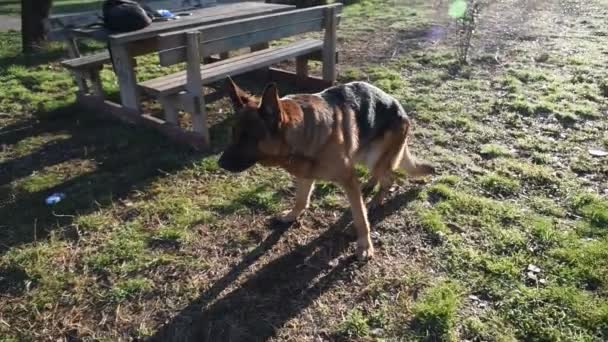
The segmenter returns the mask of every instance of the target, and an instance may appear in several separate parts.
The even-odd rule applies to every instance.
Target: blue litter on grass
[[[49,205],[53,205],[58,203],[66,197],[67,196],[63,193],[55,193],[46,198],[46,204]]]

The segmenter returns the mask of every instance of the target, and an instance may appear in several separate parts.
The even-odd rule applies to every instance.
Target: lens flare
[[[455,0],[450,6],[447,14],[453,18],[461,18],[465,15],[467,8],[467,2],[464,0]]]

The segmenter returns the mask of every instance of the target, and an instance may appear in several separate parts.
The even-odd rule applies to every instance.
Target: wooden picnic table
[[[183,16],[176,20],[156,22],[141,30],[118,34],[108,34],[103,28],[75,28],[71,30],[74,37],[85,38],[108,42],[112,57],[119,85],[122,106],[140,112],[139,92],[135,72],[134,57],[158,51],[159,47],[157,38],[160,34],[183,31],[196,27],[250,17],[295,9],[295,6],[251,1],[219,5],[182,11],[192,13],[188,16]]]
[[[311,91],[318,91],[334,84],[336,80],[337,43],[337,27],[342,6],[337,4],[298,9],[294,6],[250,1],[210,7],[172,10],[176,14],[186,11],[189,15],[176,20],[156,22],[141,30],[118,34],[110,34],[96,24],[99,18],[92,12],[52,18],[47,23],[55,40],[65,41],[69,58],[61,64],[73,73],[79,88],[77,102],[86,108],[133,124],[152,127],[176,142],[186,143],[198,150],[211,147],[205,104],[224,96],[223,90],[203,91],[203,87],[214,88],[213,83],[230,76],[249,75],[260,80],[289,82]],[[185,69],[142,82],[136,81],[134,57],[150,53],[158,54],[160,65],[164,67],[185,63]],[[113,62],[120,89],[121,104],[106,100],[99,73],[109,61]],[[80,38],[93,39],[107,43],[110,51],[81,56],[75,41]],[[156,113],[142,113],[139,92],[161,104],[164,114],[164,119]],[[323,39],[308,37],[270,47],[270,42],[313,32],[323,32]],[[322,78],[309,74],[309,61],[322,61]],[[275,67],[276,63],[295,59],[295,72]],[[250,51],[230,57],[228,51],[247,49]]]

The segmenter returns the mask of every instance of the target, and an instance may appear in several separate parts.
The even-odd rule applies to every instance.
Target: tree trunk
[[[46,39],[44,20],[49,17],[52,0],[21,0],[22,40],[22,44],[23,52],[29,53],[41,47]]]

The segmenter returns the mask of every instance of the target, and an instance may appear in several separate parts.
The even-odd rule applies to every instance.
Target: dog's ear
[[[281,112],[282,110],[279,98],[278,91],[277,87],[275,83],[269,83],[266,87],[263,93],[262,98],[259,109],[259,112],[261,116],[272,130],[278,127],[281,116]]]
[[[252,97],[236,85],[232,79],[228,76],[226,84],[226,90],[231,100],[233,106],[235,110],[239,110],[245,106],[249,103],[253,101]]]

